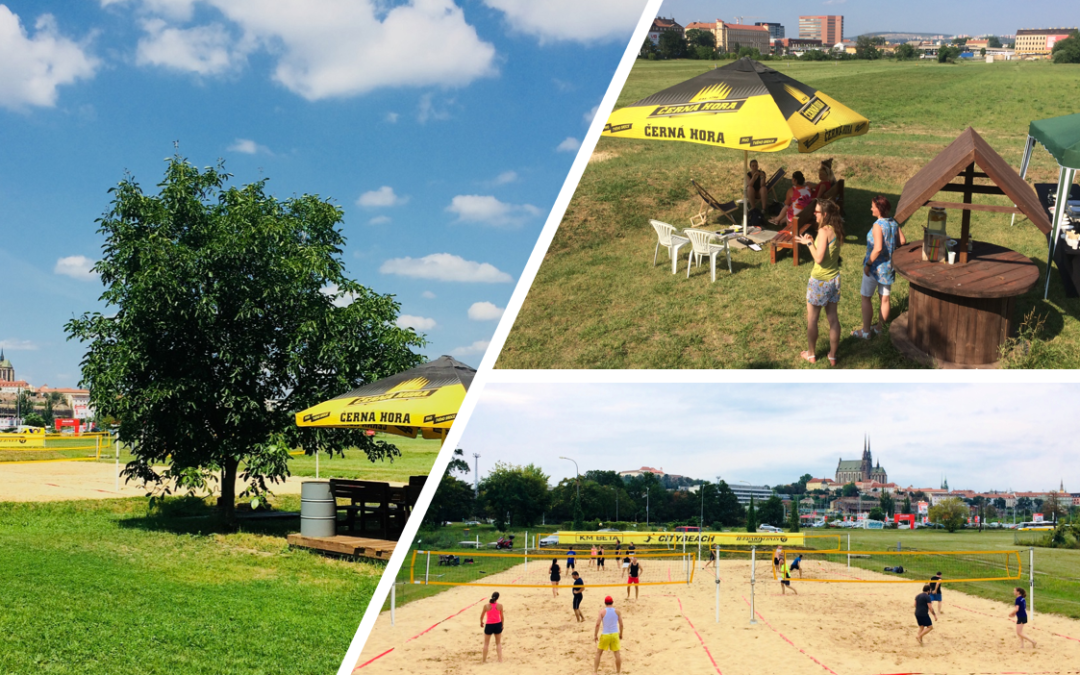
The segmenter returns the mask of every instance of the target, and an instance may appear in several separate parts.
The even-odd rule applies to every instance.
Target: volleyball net
[[[568,569],[565,554],[555,555],[545,550],[533,554],[414,550],[410,560],[409,582],[414,584],[454,586],[537,588],[550,588],[553,564],[558,566],[559,583],[562,587],[573,585],[574,580],[570,573],[577,570],[586,588],[625,587],[628,583],[629,568],[624,566],[623,560],[607,555],[594,558],[587,552],[583,555],[575,555],[575,567]],[[652,552],[634,553],[638,569],[638,584],[644,586],[687,584],[692,583],[696,566],[696,551],[681,552]]]
[[[980,551],[906,551],[854,551],[832,552],[808,551],[797,552],[785,551],[785,560],[790,569],[798,559],[798,567],[790,572],[793,581],[804,582],[867,583],[929,583],[932,576],[940,576],[942,584],[1019,580],[1024,572],[1019,550]],[[781,572],[772,562],[772,552],[767,552],[768,558],[758,562],[770,566],[774,579],[779,579]]]
[[[96,460],[113,454],[113,438],[106,432],[89,432],[78,434],[28,434],[6,433],[0,434],[0,461],[22,462]]]

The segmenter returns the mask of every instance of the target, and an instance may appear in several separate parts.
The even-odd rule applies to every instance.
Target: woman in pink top
[[[812,203],[813,199],[812,191],[807,187],[804,175],[799,171],[795,171],[792,175],[792,186],[788,191],[785,198],[785,206],[778,216],[770,222],[778,226],[783,225],[786,220],[786,225],[790,225],[794,222],[801,211]]]
[[[482,663],[486,661],[491,635],[495,636],[497,656],[499,662],[502,662],[501,641],[501,634],[503,630],[505,615],[504,607],[498,601],[499,593],[494,591],[488,604],[482,608],[480,623],[485,632]]]

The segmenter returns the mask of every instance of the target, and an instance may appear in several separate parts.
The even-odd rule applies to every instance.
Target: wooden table
[[[897,248],[893,253],[894,270],[910,282],[909,306],[905,317],[898,317],[893,337],[895,343],[904,338],[917,349],[938,361],[939,365],[968,367],[992,365],[1000,359],[999,348],[1009,336],[1015,334],[1014,315],[1015,298],[1031,290],[1040,278],[1039,269],[1032,260],[1015,251],[989,243],[976,241],[968,263],[950,265],[944,262],[924,262],[921,258],[922,240]],[[897,335],[906,322],[904,335]]]

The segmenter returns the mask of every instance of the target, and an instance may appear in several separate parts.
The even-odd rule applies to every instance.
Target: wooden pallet
[[[396,547],[397,542],[386,540],[343,535],[338,535],[331,537],[305,537],[297,532],[286,537],[289,545],[343,555],[381,560],[388,560]]]

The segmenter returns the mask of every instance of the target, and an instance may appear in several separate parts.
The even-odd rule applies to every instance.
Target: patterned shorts
[[[839,275],[828,281],[822,281],[812,278],[809,279],[806,298],[808,303],[819,307],[823,307],[830,303],[838,304],[840,300],[841,276]]]

